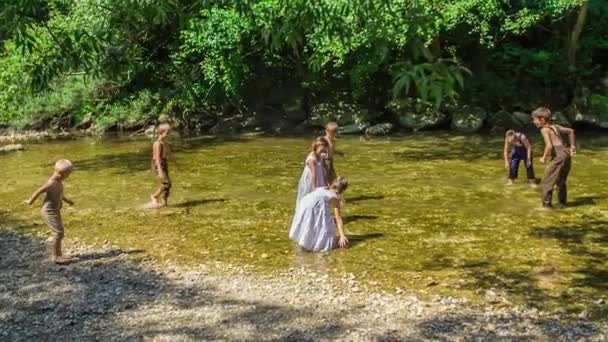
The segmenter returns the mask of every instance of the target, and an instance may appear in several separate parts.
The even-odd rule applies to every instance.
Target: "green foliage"
[[[483,0],[318,0],[200,0],[4,0],[0,8],[0,123],[11,123],[15,116],[35,118],[22,113],[45,113],[62,116],[68,101],[51,101],[57,112],[53,114],[26,102],[34,98],[50,98],[50,93],[59,92],[56,82],[73,73],[84,73],[88,79],[113,86],[110,93],[91,94],[79,104],[95,114],[100,127],[132,126],[161,110],[177,117],[182,122],[212,122],[211,113],[219,118],[226,113],[240,112],[263,105],[266,98],[284,90],[276,85],[295,84],[306,98],[326,98],[337,92],[347,92],[352,100],[371,106],[383,106],[393,97],[413,97],[439,106],[444,102],[457,100],[491,107],[521,100],[526,97],[539,98],[558,93],[567,98],[583,85],[592,87],[599,82],[598,76],[608,69],[608,2],[597,0],[491,1]],[[588,17],[582,23],[582,35],[569,46],[582,4],[588,4]],[[69,111],[74,115],[82,110],[74,108]],[[132,109],[128,101],[137,102]]]
[[[97,115],[95,128],[102,131],[115,127],[123,129],[128,129],[136,127],[146,121],[151,120],[157,117],[160,111],[159,95],[148,90],[144,90],[125,98],[119,102],[106,106],[105,110],[101,115]]]

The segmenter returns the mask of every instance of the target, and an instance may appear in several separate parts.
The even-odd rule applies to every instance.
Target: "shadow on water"
[[[570,314],[578,314],[585,309],[591,319],[608,320],[608,306],[593,304],[598,298],[606,298],[608,287],[608,220],[595,220],[584,223],[559,226],[552,226],[536,229],[532,234],[533,238],[557,241],[563,250],[577,260],[575,270],[563,270],[559,264],[549,261],[536,262],[532,261],[515,270],[504,269],[503,262],[489,257],[482,260],[472,260],[456,262],[450,255],[436,254],[432,260],[421,267],[425,271],[432,270],[437,271],[448,269],[459,270],[462,274],[461,288],[468,289],[483,295],[490,289],[498,294],[499,300],[522,302],[529,306],[550,310],[558,308]],[[569,289],[558,295],[552,291],[554,286],[565,281],[569,283]]]
[[[608,221],[604,220],[594,220],[582,224],[555,226],[539,229],[533,234],[538,238],[556,240],[570,254],[577,257],[580,261],[575,273],[578,274],[572,285],[576,287],[586,288],[593,292],[594,298],[605,296],[608,289]],[[597,244],[604,245],[602,249],[591,249],[592,244]],[[604,314],[605,319],[608,315],[608,308],[606,308]]]
[[[350,247],[354,247],[367,241],[370,240],[382,238],[385,235],[381,233],[369,233],[371,234],[352,235],[348,235],[348,238]]]
[[[373,200],[380,200],[385,198],[385,196],[381,195],[362,195],[364,196],[360,196],[349,198],[346,199],[346,200],[348,204],[355,204],[361,202]]]
[[[212,199],[191,200],[189,201],[184,202],[174,205],[172,205],[172,207],[179,208],[190,208],[200,206],[211,203],[225,202],[226,200],[227,199],[218,198],[214,198]]]
[[[348,224],[361,220],[374,220],[378,218],[378,216],[374,215],[351,215],[343,218],[343,220],[344,224]]]
[[[598,200],[604,199],[602,198],[604,197],[596,196],[582,196],[584,197],[580,197],[576,198],[568,203],[568,207],[576,207],[587,206],[596,205]]]
[[[92,172],[111,170],[112,174],[121,175],[136,172],[151,170],[151,148],[150,151],[133,152],[110,154],[105,154],[86,159],[73,160],[74,166],[75,169],[81,171],[94,171]]]
[[[90,171],[111,170],[111,172],[117,175],[127,174],[133,172],[138,172],[151,170],[152,141],[147,145],[137,151],[103,154],[89,158],[73,160],[75,169],[77,170]],[[194,153],[205,147],[210,147],[226,143],[245,142],[247,139],[236,137],[199,137],[201,138],[170,139],[172,153]],[[121,144],[128,144],[133,142],[129,141],[118,142]],[[170,163],[177,163],[179,166],[179,158],[175,161],[171,160]]]
[[[483,139],[476,137],[465,137],[463,140],[453,141],[448,137],[440,139],[436,139],[431,143],[423,145],[416,149],[412,149],[405,151],[394,152],[393,157],[399,160],[412,162],[425,161],[448,160],[461,160],[472,161],[480,159],[495,159],[500,157],[501,146],[499,141]]]

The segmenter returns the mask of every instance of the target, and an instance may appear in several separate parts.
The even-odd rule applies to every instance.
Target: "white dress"
[[[296,210],[300,202],[303,197],[317,188],[326,186],[324,174],[323,162],[323,158],[318,158],[312,153],[307,156],[304,165],[304,169],[300,178],[298,186],[298,191],[296,201]],[[307,163],[313,159],[314,163],[316,172],[316,182],[313,188],[312,181],[312,173]]]
[[[318,188],[302,198],[300,205],[296,208],[296,212],[293,219],[289,236],[293,240],[306,250],[314,252],[327,252],[331,250],[335,247],[336,226],[331,211],[330,200],[338,198],[337,194],[333,191],[323,188]]]

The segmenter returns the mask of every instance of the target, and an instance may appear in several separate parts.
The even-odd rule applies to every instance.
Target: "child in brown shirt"
[[[567,207],[567,179],[570,172],[572,156],[576,153],[575,144],[575,134],[573,129],[553,124],[551,118],[551,112],[548,108],[540,107],[535,110],[532,114],[534,124],[539,128],[543,137],[545,143],[545,147],[540,162],[544,164],[550,153],[552,158],[546,169],[540,184],[541,190],[541,198],[543,207],[547,209],[552,209],[552,197],[554,189],[557,185],[558,190],[559,208]],[[561,134],[567,134],[569,138],[569,147],[565,144],[561,137]]]
[[[62,201],[74,206],[74,202],[70,200],[63,195],[63,180],[67,179],[71,173],[73,168],[72,163],[68,160],[63,159],[56,162],[53,175],[50,178],[44,185],[35,191],[29,199],[24,202],[30,205],[37,199],[40,194],[45,193],[41,213],[44,220],[49,226],[52,232],[51,238],[47,241],[50,245],[49,247],[51,254],[50,259],[57,264],[68,264],[71,260],[63,256],[62,251],[62,242],[64,235],[64,228],[61,216]]]

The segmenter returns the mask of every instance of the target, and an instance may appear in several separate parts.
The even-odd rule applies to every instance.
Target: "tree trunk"
[[[580,8],[576,22],[568,38],[567,47],[567,59],[570,66],[575,65],[576,61],[576,52],[578,48],[578,44],[582,31],[584,27],[587,16],[588,8],[589,3],[586,0]]]

